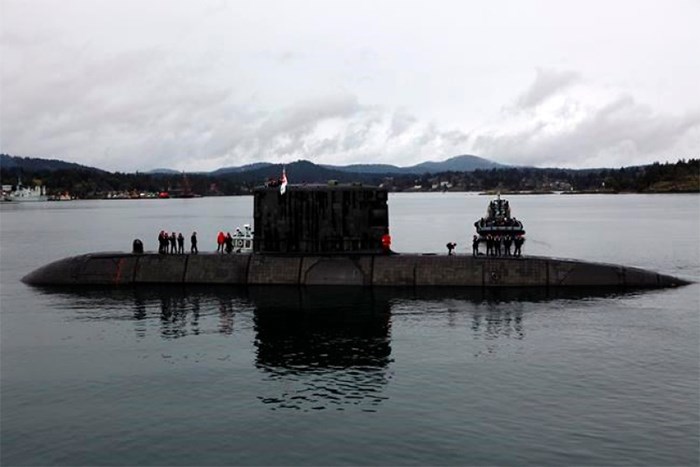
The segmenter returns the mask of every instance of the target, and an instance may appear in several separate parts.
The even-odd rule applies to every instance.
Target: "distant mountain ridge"
[[[144,173],[157,175],[160,174],[171,175],[180,173],[182,172],[173,169],[161,168],[155,168],[157,169],[153,169],[146,172]]]
[[[377,175],[357,173],[331,169],[313,163],[305,160],[300,160],[295,162],[283,164],[274,164],[270,163],[262,164],[258,167],[250,170],[236,171],[228,171],[217,176],[238,180],[239,182],[252,184],[271,179],[280,179],[283,169],[285,169],[290,184],[309,183],[325,183],[329,180],[335,180],[342,183],[357,182],[363,182],[368,183],[377,179]]]
[[[506,168],[511,166],[500,164],[474,155],[463,155],[453,157],[443,161],[427,161],[413,166],[403,167],[387,164],[354,164],[342,166],[319,164],[304,160],[283,164],[276,164],[268,162],[259,162],[238,166],[224,167],[208,172],[187,172],[211,176],[240,175],[251,175],[270,174],[274,171],[281,173],[281,166],[294,167],[295,172],[301,171],[301,178],[317,178],[320,173],[339,180],[351,179],[350,174],[379,175],[406,175],[410,174],[421,175],[428,173],[453,172],[463,172],[484,169]],[[29,158],[0,154],[0,169],[17,169],[29,171],[51,171],[71,169],[89,170],[94,171],[107,172],[101,169],[53,159]],[[157,168],[144,173],[155,175],[172,175],[182,173],[182,171],[166,168]]]
[[[375,174],[412,174],[419,175],[427,173],[434,173],[454,171],[462,172],[482,169],[504,168],[509,166],[501,164],[473,155],[459,155],[443,161],[427,161],[413,166],[403,167],[387,164],[355,164],[344,166],[322,165],[326,168],[348,172]]]
[[[217,169],[208,173],[211,175],[221,175],[231,173],[238,173],[256,170],[274,165],[274,164],[267,162],[260,162],[258,163],[253,163],[241,166],[226,167]]]
[[[45,171],[54,172],[58,170],[80,170],[93,171],[105,173],[104,170],[75,163],[62,161],[57,159],[50,159],[27,157],[12,156],[5,154],[0,154],[0,170],[16,170],[32,172],[39,171]]]

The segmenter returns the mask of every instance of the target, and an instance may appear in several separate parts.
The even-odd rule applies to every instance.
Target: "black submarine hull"
[[[462,287],[595,287],[599,286],[649,288],[673,287],[688,284],[685,280],[634,267],[534,256],[516,258],[457,255],[405,254],[378,255],[370,254],[317,255],[232,254],[228,255],[210,253],[173,255],[104,252],[81,255],[62,259],[39,268],[25,276],[22,281],[30,285],[45,286],[77,286],[88,285],[117,286],[139,284],[216,284],[243,285],[292,285],[303,286],[318,285],[392,287],[418,287],[439,286]]]

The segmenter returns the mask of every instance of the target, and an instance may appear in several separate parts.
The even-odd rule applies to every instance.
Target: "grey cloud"
[[[142,170],[154,167],[193,168],[215,164],[237,165],[258,160],[282,161],[298,158],[332,162],[341,159],[363,162],[379,153],[388,160],[392,157],[414,157],[426,151],[434,155],[435,148],[460,142],[460,135],[440,132],[434,125],[421,124],[416,117],[402,109],[395,111],[360,104],[356,95],[347,93],[317,97],[273,110],[265,110],[255,95],[248,100],[237,97],[227,87],[205,85],[206,76],[197,67],[155,47],[102,55],[89,50],[76,49],[68,50],[58,43],[51,46],[55,53],[33,56],[34,70],[20,81],[4,70],[3,85],[7,98],[3,104],[2,135],[3,148],[31,147],[35,155],[51,154],[112,170]],[[282,53],[272,58],[286,60],[297,57]],[[13,50],[37,51],[33,44]]]
[[[531,34],[513,39],[522,18],[505,18],[497,8],[487,10],[483,20],[465,29],[462,23],[469,7],[449,8],[437,15],[423,15],[419,1],[404,7],[378,6],[392,13],[390,22],[368,14],[378,8],[375,4],[322,6],[314,1],[275,4],[275,16],[267,3],[214,0],[203,2],[140,2],[137,16],[130,2],[11,0],[3,2],[0,36],[2,111],[0,115],[1,150],[19,155],[56,157],[114,170],[142,170],[163,165],[192,170],[264,160],[278,161],[304,157],[322,163],[369,162],[418,162],[467,152],[524,163],[586,164],[628,152],[627,164],[681,146],[699,148],[697,114],[698,60],[686,51],[695,40],[691,18],[697,9],[684,4],[673,10],[660,5],[631,22],[598,22],[601,12],[608,18],[624,18],[634,1],[582,7],[576,14],[582,28],[571,28],[550,42],[551,25],[571,16],[564,7],[532,16]],[[669,112],[689,112],[678,116],[655,113],[625,98],[593,111],[597,99],[611,91],[614,85]],[[508,88],[523,69],[536,71],[522,89]],[[503,33],[493,35],[488,48],[480,47],[480,40],[495,29]],[[653,27],[662,39],[642,48]],[[566,63],[567,69],[533,68],[538,64]],[[499,128],[491,133],[461,128]],[[658,22],[655,14],[670,14],[668,21]],[[518,60],[500,60],[515,50]],[[507,131],[510,124],[522,125],[518,131]],[[591,26],[601,29],[591,40]],[[419,29],[442,34],[414,34]],[[563,100],[571,105],[552,109]],[[579,90],[586,100],[575,102]]]
[[[580,80],[579,74],[572,71],[560,71],[537,68],[535,79],[528,89],[515,100],[516,107],[523,109],[527,109],[535,107],[543,102],[548,98]]]
[[[441,136],[449,145],[455,146],[459,146],[467,144],[469,140],[469,134],[456,130],[451,131],[443,132]]]
[[[416,139],[416,143],[420,146],[424,146],[430,144],[438,138],[439,134],[437,129],[435,123],[431,122],[423,128],[423,130],[420,135]]]
[[[367,112],[361,119],[349,123],[344,130],[344,136],[341,145],[341,149],[345,151],[351,151],[359,149],[367,145],[372,139],[372,132],[382,125],[383,122],[380,116],[372,112]]]
[[[239,139],[233,143],[226,153],[227,165],[236,165],[245,160],[287,161],[302,158],[318,161],[337,162],[358,162],[377,161],[377,153],[382,160],[389,161],[398,157],[415,160],[426,155],[433,158],[465,149],[469,136],[459,131],[440,131],[435,124],[419,124],[417,119],[403,110],[395,112],[359,105],[356,98],[340,97],[297,103],[289,108],[277,111],[275,115],[263,118],[258,124],[249,126]],[[391,127],[396,122],[395,115],[400,115],[401,121],[410,123],[411,130],[392,135]],[[332,129],[319,134],[316,129],[326,119],[333,119]]]
[[[88,60],[77,51],[70,55],[75,59],[68,63],[57,60],[48,55],[34,61],[35,69],[20,80],[3,78],[3,93],[2,136],[3,148],[31,147],[36,156],[51,154],[68,158],[83,157],[86,163],[110,169],[119,168],[136,161],[135,169],[143,168],[144,161],[153,158],[152,164],[161,166],[167,161],[185,160],[193,154],[200,153],[211,135],[217,136],[225,132],[234,132],[246,114],[231,102],[229,89],[202,85],[192,78],[184,79],[176,66],[166,64],[168,59],[157,49],[141,49]],[[67,55],[65,50],[57,55]]]
[[[516,163],[575,167],[612,166],[623,164],[625,160],[656,160],[668,157],[666,153],[694,130],[700,127],[700,110],[679,116],[654,114],[649,108],[637,103],[632,97],[622,96],[595,111],[567,130],[552,131],[542,122],[535,122],[528,128],[517,132],[500,134],[488,133],[477,136],[474,141],[474,150],[485,157]]]
[[[290,62],[296,60],[297,60],[303,56],[300,53],[291,51],[285,51],[277,54],[276,53],[276,57],[278,61],[283,63]]]
[[[282,161],[301,158],[316,160],[325,157],[335,157],[340,153],[357,151],[367,143],[371,135],[381,120],[381,113],[375,109],[359,105],[356,96],[342,95],[300,102],[266,116],[256,123],[248,127],[245,134],[227,152],[229,160],[233,163],[239,163],[240,159]],[[328,120],[331,126],[320,133],[318,127]]]
[[[419,161],[421,157],[441,158],[445,153],[450,155],[467,149],[468,135],[457,130],[440,131],[434,123],[420,124],[416,118],[405,111],[392,112],[360,105],[355,98],[339,97],[297,103],[289,108],[278,110],[274,116],[267,116],[255,125],[250,125],[226,151],[227,165],[237,165],[250,160],[286,161],[302,158],[318,161],[337,162],[357,162],[378,161],[377,153],[382,161],[391,161],[399,157],[404,161],[408,159]],[[396,122],[396,115],[400,115],[400,120],[409,123],[411,131],[405,130],[396,134],[390,130]],[[332,131],[318,134],[316,129],[326,119],[333,119]]]
[[[20,48],[41,46],[45,45],[51,41],[51,35],[45,31],[34,31],[31,35],[25,34],[21,34],[9,31],[4,28],[0,33],[0,44],[4,47]]]
[[[336,136],[336,138],[324,138],[317,141],[313,141],[309,149],[312,154],[333,154],[338,152],[339,148],[338,140]]]
[[[458,129],[446,131],[433,122],[423,122],[403,108],[394,110],[362,105],[356,95],[348,93],[318,97],[273,110],[263,110],[257,98],[243,100],[226,87],[206,85],[197,80],[197,74],[187,74],[187,64],[170,63],[160,49],[143,49],[86,61],[77,54],[73,63],[62,64],[48,56],[36,61],[38,68],[21,80],[3,80],[2,150],[18,147],[33,147],[33,156],[51,155],[74,160],[79,153],[82,162],[113,170],[139,170],[160,166],[197,170],[202,165],[238,165],[258,160],[283,161],[301,158],[330,163],[380,161],[417,162],[471,152],[503,162],[576,166],[607,165],[624,153],[629,159],[652,156],[673,147],[680,139],[698,129],[699,112],[679,116],[659,115],[628,97],[621,97],[579,120],[575,120],[581,112],[578,103],[569,98],[556,115],[558,120],[573,122],[565,130],[550,127],[544,121],[532,120],[525,129],[513,132],[469,134]],[[522,108],[537,105],[579,80],[577,73],[539,70],[535,82],[517,101]]]
[[[356,97],[349,95],[333,96],[302,102],[291,107],[274,113],[265,120],[257,131],[258,135],[263,138],[298,130],[312,128],[321,121],[332,118],[346,118],[361,110]]]
[[[403,110],[398,110],[393,113],[388,135],[390,138],[397,137],[401,135],[418,121],[414,116],[409,114]]]

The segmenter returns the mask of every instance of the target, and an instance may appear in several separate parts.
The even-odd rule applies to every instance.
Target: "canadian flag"
[[[283,169],[280,186],[280,194],[283,195],[285,194],[287,186],[287,180],[285,168],[283,166]]]

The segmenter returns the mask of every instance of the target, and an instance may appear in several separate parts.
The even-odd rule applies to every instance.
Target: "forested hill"
[[[84,170],[105,173],[107,172],[99,169],[56,159],[52,159],[25,157],[12,156],[5,154],[0,154],[0,169],[3,171],[11,171],[15,172],[20,171],[33,174],[39,172],[52,172],[60,170]]]
[[[465,173],[462,181],[470,190],[478,187],[477,191],[499,190],[504,191],[548,191],[610,193],[700,193],[700,159],[681,160],[675,163],[660,163],[615,169],[583,169],[579,170],[567,169],[511,168]]]

